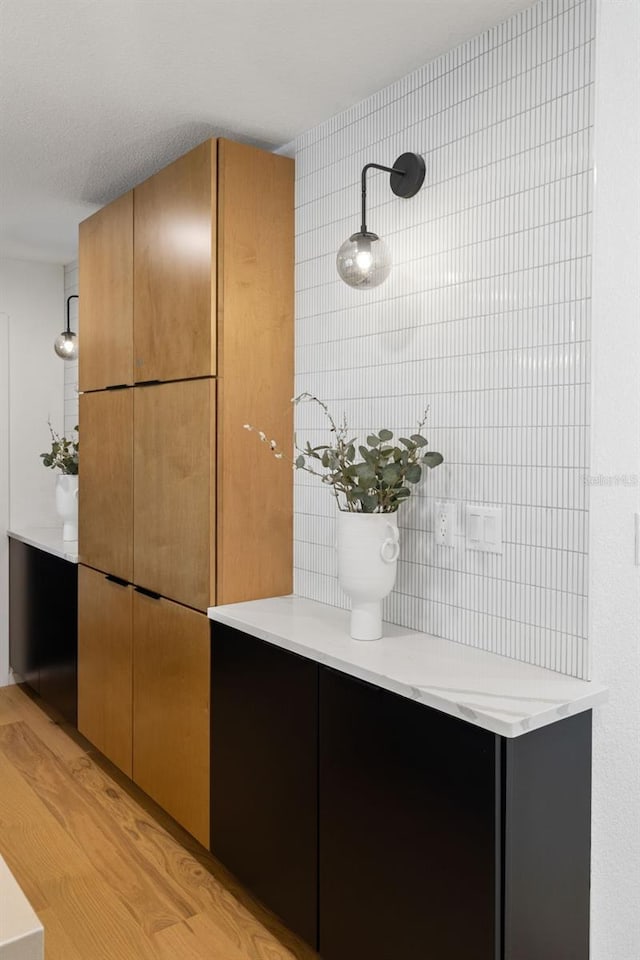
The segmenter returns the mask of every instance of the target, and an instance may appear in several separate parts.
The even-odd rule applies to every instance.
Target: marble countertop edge
[[[7,530],[7,536],[48,553],[66,561],[77,564],[79,562],[78,541],[63,541],[62,536],[62,524],[58,526],[44,527],[12,527]]]
[[[348,635],[348,611],[294,596],[212,607],[208,612],[209,619],[237,629],[296,654],[507,738],[513,738],[592,708],[607,699],[607,689],[601,685],[507,658],[479,649],[385,623],[385,635],[380,641],[366,642],[354,641]]]

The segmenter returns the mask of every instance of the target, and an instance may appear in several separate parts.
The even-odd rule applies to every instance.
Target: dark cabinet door
[[[9,546],[10,612],[10,664],[13,670],[67,720],[75,726],[77,707],[77,566],[10,537]]]
[[[320,950],[323,960],[398,960],[403,957],[429,960],[494,960],[498,956],[495,930],[499,904],[496,869],[499,852],[496,823],[496,781],[499,739],[491,733],[323,667],[320,672],[320,891]]]
[[[75,726],[77,721],[77,565],[53,556],[43,551],[36,551],[38,572],[38,599],[40,623],[40,695],[66,719]]]
[[[317,940],[317,697],[318,665],[220,624],[212,626],[211,846],[214,852],[261,900],[314,947]]]
[[[37,588],[37,559],[38,551],[20,541],[9,538],[9,656],[11,668],[33,689],[38,693],[40,688],[39,659],[39,644]]]

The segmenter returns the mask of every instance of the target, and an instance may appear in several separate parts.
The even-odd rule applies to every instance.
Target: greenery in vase
[[[78,475],[78,461],[79,441],[77,436],[78,432],[78,426],[74,426],[75,440],[56,434],[49,420],[49,427],[52,441],[51,450],[40,454],[45,468],[58,469],[65,475]]]
[[[349,512],[376,513],[393,513],[411,496],[411,487],[420,482],[425,467],[433,469],[443,462],[442,454],[427,450],[428,442],[421,432],[426,422],[428,409],[418,423],[416,432],[407,437],[399,437],[396,444],[391,430],[382,429],[367,436],[366,444],[362,444],[354,437],[350,437],[345,417],[339,425],[335,422],[325,402],[306,392],[292,399],[293,404],[309,402],[319,405],[328,421],[331,435],[331,443],[313,447],[309,442],[303,447],[299,447],[294,434],[295,458],[290,461],[295,469],[301,469],[318,477],[332,489],[340,509]],[[288,459],[275,439],[269,440],[264,432],[246,423],[245,429],[257,433],[262,443],[267,443],[277,459]]]

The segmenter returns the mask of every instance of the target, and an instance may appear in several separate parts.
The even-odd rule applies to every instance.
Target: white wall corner
[[[610,702],[594,713],[592,893],[592,960],[636,960],[640,955],[640,913],[637,906],[640,887],[640,568],[634,564],[634,515],[640,508],[640,177],[640,4],[635,0],[599,0],[597,11],[595,93],[595,159],[596,179],[593,232],[592,390],[591,431],[589,586],[589,619],[593,677],[611,688]]]

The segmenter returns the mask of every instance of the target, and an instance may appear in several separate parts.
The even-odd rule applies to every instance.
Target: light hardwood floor
[[[0,851],[45,927],[45,960],[317,960],[317,956],[243,891],[223,867],[70,728],[54,722],[24,690],[14,686],[0,689]]]

